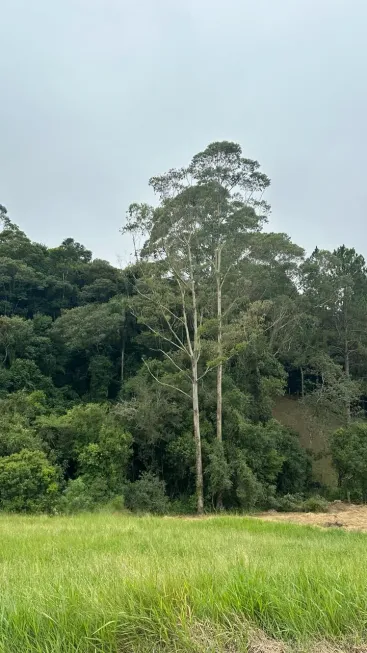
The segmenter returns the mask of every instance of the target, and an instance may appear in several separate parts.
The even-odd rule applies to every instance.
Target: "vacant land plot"
[[[69,518],[0,516],[0,651],[6,653],[24,653],[31,651],[46,653],[86,652],[225,651],[232,653],[242,651],[276,653],[286,650],[340,651],[367,651],[362,645],[367,639],[367,535],[332,529],[325,530],[237,517],[223,517],[201,520],[181,520],[145,517],[139,518],[99,514]]]

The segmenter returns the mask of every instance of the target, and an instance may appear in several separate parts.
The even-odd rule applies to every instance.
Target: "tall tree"
[[[271,181],[260,171],[258,162],[243,157],[241,148],[238,144],[225,141],[211,144],[202,152],[194,156],[189,167],[171,171],[166,175],[151,178],[150,184],[159,197],[160,205],[156,209],[143,205],[131,205],[126,229],[134,233],[134,243],[138,242],[138,233],[145,234],[146,241],[140,253],[143,259],[163,263],[163,268],[159,268],[163,284],[171,278],[171,289],[175,287],[180,295],[178,322],[182,319],[186,329],[185,344],[190,361],[193,398],[198,396],[198,363],[202,347],[205,323],[215,323],[216,345],[209,368],[217,367],[216,402],[216,432],[218,441],[222,442],[222,409],[223,362],[235,351],[233,337],[233,323],[230,329],[230,336],[225,343],[224,335],[227,327],[238,315],[241,308],[248,307],[251,281],[248,277],[249,263],[254,267],[261,261],[264,267],[277,266],[284,272],[287,264],[302,253],[302,249],[294,246],[285,234],[261,234],[269,207],[263,199],[263,194]],[[199,451],[200,433],[199,409],[194,406],[194,430]],[[166,303],[161,309],[168,314]],[[237,337],[242,336],[240,329]]]
[[[135,235],[143,233],[147,239],[140,253],[142,263],[139,268],[139,274],[135,286],[139,306],[138,310],[140,319],[161,344],[155,345],[160,354],[168,360],[176,373],[176,384],[154,377],[159,383],[175,387],[182,394],[190,398],[193,414],[193,425],[196,459],[196,478],[197,510],[200,515],[204,509],[203,480],[199,396],[199,382],[214,366],[210,363],[202,365],[203,343],[202,331],[206,313],[206,301],[201,284],[205,271],[205,262],[200,255],[200,243],[198,225],[202,220],[200,214],[205,206],[202,200],[203,193],[199,187],[185,187],[186,170],[171,171],[166,175],[151,179],[150,183],[159,196],[160,202],[157,208],[135,204],[130,206],[125,230]]]
[[[195,182],[207,190],[206,210],[201,213],[203,217],[201,241],[208,258],[208,272],[213,274],[215,282],[217,330],[217,354],[219,362],[217,369],[217,414],[216,418],[217,440],[222,441],[222,416],[223,350],[223,329],[224,321],[231,309],[231,305],[223,306],[223,294],[226,282],[234,285],[240,282],[239,264],[251,248],[251,236],[262,228],[269,208],[262,197],[265,190],[270,184],[269,178],[259,170],[259,162],[243,157],[241,147],[236,143],[224,141],[211,143],[206,149],[193,157],[189,170]]]
[[[327,351],[336,363],[340,363],[343,367],[346,381],[349,382],[352,370],[358,373],[358,368],[367,357],[367,337],[365,328],[367,317],[367,270],[363,256],[357,254],[355,250],[342,246],[332,252],[316,249],[303,266],[302,282],[306,300],[310,302],[310,308],[318,318]],[[345,420],[349,423],[351,416],[351,400],[346,393],[345,406]]]

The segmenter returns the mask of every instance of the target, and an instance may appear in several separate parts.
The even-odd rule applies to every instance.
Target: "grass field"
[[[281,651],[272,638],[288,642],[291,651],[306,650],[318,641],[315,651],[321,651],[321,641],[334,642],[330,650],[337,650],[335,642],[355,644],[367,642],[367,535],[331,529],[324,530],[236,517],[221,517],[203,520],[121,516],[99,514],[74,517],[0,517],[0,651],[6,653],[40,652],[45,653],[84,652],[225,651]],[[263,644],[259,644],[255,631],[264,633]]]

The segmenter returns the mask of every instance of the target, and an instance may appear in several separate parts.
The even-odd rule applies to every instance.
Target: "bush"
[[[236,470],[236,498],[241,509],[246,510],[253,510],[258,505],[263,503],[264,499],[264,488],[253,472],[247,464],[243,455],[240,455],[237,461]]]
[[[58,508],[62,512],[69,514],[74,514],[80,512],[89,512],[99,510],[104,510],[108,512],[122,512],[125,508],[123,495],[111,495],[106,481],[102,476],[91,481],[87,476],[81,476],[73,480],[69,480],[66,488],[59,502]]]
[[[165,483],[156,476],[150,472],[144,472],[138,481],[127,485],[125,493],[125,499],[126,507],[131,510],[137,512],[150,512],[158,514],[163,514],[168,512],[169,504],[168,498],[165,491]]]
[[[82,475],[88,478],[88,484],[92,484],[102,486],[101,478],[106,486],[104,491],[105,495],[111,497],[122,491],[125,480],[125,473],[130,455],[131,440],[131,436],[123,430],[120,424],[114,418],[114,414],[107,414],[105,422],[100,429],[98,443],[91,443],[85,446],[81,451],[78,458],[79,466]]]
[[[327,512],[328,508],[328,503],[324,498],[317,495],[305,499],[299,494],[295,494],[293,495],[289,494],[282,497],[275,498],[273,505],[274,508],[281,512]]]
[[[304,493],[308,491],[310,487],[312,472],[311,460],[309,456],[300,445],[298,436],[274,420],[270,420],[264,425],[252,423],[242,418],[237,416],[237,426],[233,424],[233,432],[228,437],[226,447],[227,459],[232,469],[236,469],[238,457],[243,458],[257,480],[263,487],[265,494],[269,494],[268,488],[274,488],[276,493],[280,495]],[[265,504],[269,503],[265,496],[261,503]],[[260,498],[256,503],[260,503]]]
[[[192,496],[181,497],[170,502],[170,513],[178,515],[191,515],[197,513],[197,499],[196,495],[190,495]]]
[[[0,459],[0,508],[5,511],[24,512],[50,512],[55,508],[58,497],[58,474],[56,468],[51,465],[43,452],[24,449],[22,451]]]
[[[332,462],[338,474],[339,485],[343,491],[344,497],[350,497],[355,501],[367,501],[367,422],[353,422],[348,427],[339,429],[331,436],[330,445],[332,456]]]
[[[291,495],[293,494],[288,494],[282,497],[276,497],[274,500],[274,508],[281,512],[302,512],[303,499],[302,495],[297,494]]]
[[[318,495],[310,497],[303,502],[303,512],[328,512],[328,502],[322,497]]]
[[[95,507],[95,503],[85,483],[81,477],[69,481],[65,491],[59,502],[59,510],[68,514],[72,514],[85,511],[92,511]]]
[[[88,476],[87,485],[94,479],[104,478],[111,496],[122,491],[127,466],[131,453],[131,435],[125,432],[118,416],[109,406],[89,403],[75,406],[62,415],[53,414],[44,416],[39,419],[37,425],[40,437],[53,453],[57,462],[66,470],[72,470],[74,476]]]
[[[217,441],[212,445],[212,450],[208,456],[209,460],[205,470],[205,474],[208,480],[208,491],[211,497],[213,506],[215,499],[221,498],[226,491],[230,490],[232,486],[232,482],[230,478],[230,469],[225,454],[222,442]]]
[[[302,448],[299,441],[299,435],[283,427],[279,427],[275,421],[272,421],[274,428],[275,447],[277,451],[283,458],[283,464],[276,481],[277,491],[281,495],[290,494],[298,494],[305,492],[311,488],[312,480],[312,464],[310,454]]]
[[[124,496],[122,495],[117,495],[111,499],[105,504],[104,509],[105,511],[114,513],[115,512],[126,512]]]

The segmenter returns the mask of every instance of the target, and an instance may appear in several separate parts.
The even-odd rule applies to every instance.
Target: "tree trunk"
[[[301,395],[303,399],[305,395],[304,388],[304,371],[302,367],[300,367],[301,379]]]
[[[346,377],[349,378],[350,376],[350,368],[349,351],[348,342],[346,338],[345,343],[344,368]],[[346,420],[347,424],[349,424],[351,417],[351,405],[350,400],[351,399],[347,398],[346,403]]]
[[[199,405],[197,363],[195,360],[192,366],[192,394],[193,416],[193,422],[195,446],[196,458],[196,482],[197,504],[197,511],[199,515],[203,514],[204,509],[203,488],[203,481],[202,458],[201,445],[200,422]]]
[[[197,504],[197,512],[199,515],[203,514],[204,508],[203,483],[202,453],[201,448],[200,418],[199,403],[198,380],[198,363],[200,356],[200,342],[197,301],[196,288],[192,262],[191,250],[188,246],[188,256],[190,264],[191,278],[191,286],[193,313],[193,345],[191,344],[189,332],[186,318],[185,318],[187,333],[187,340],[189,347],[191,360],[192,376],[192,395],[193,417],[193,424],[196,458],[196,482]]]
[[[223,366],[221,362],[217,368],[217,413],[216,417],[217,435],[218,441],[222,441],[222,386]],[[221,293],[220,280],[218,277],[217,282],[217,307],[218,325],[217,348],[217,353],[219,359],[222,355],[222,300]]]
[[[218,248],[216,255],[216,272],[217,294],[217,315],[218,323],[217,346],[217,354],[218,358],[222,358],[222,292],[220,275],[221,259],[221,252]],[[223,365],[221,362],[217,368],[217,402],[216,425],[216,433],[218,442],[222,442],[222,391],[223,369]],[[217,510],[223,510],[223,501],[222,492],[219,492],[217,499]]]
[[[122,392],[123,387],[124,377],[124,373],[125,353],[125,330],[123,330],[122,338],[121,351],[121,358],[120,379],[120,389]]]

